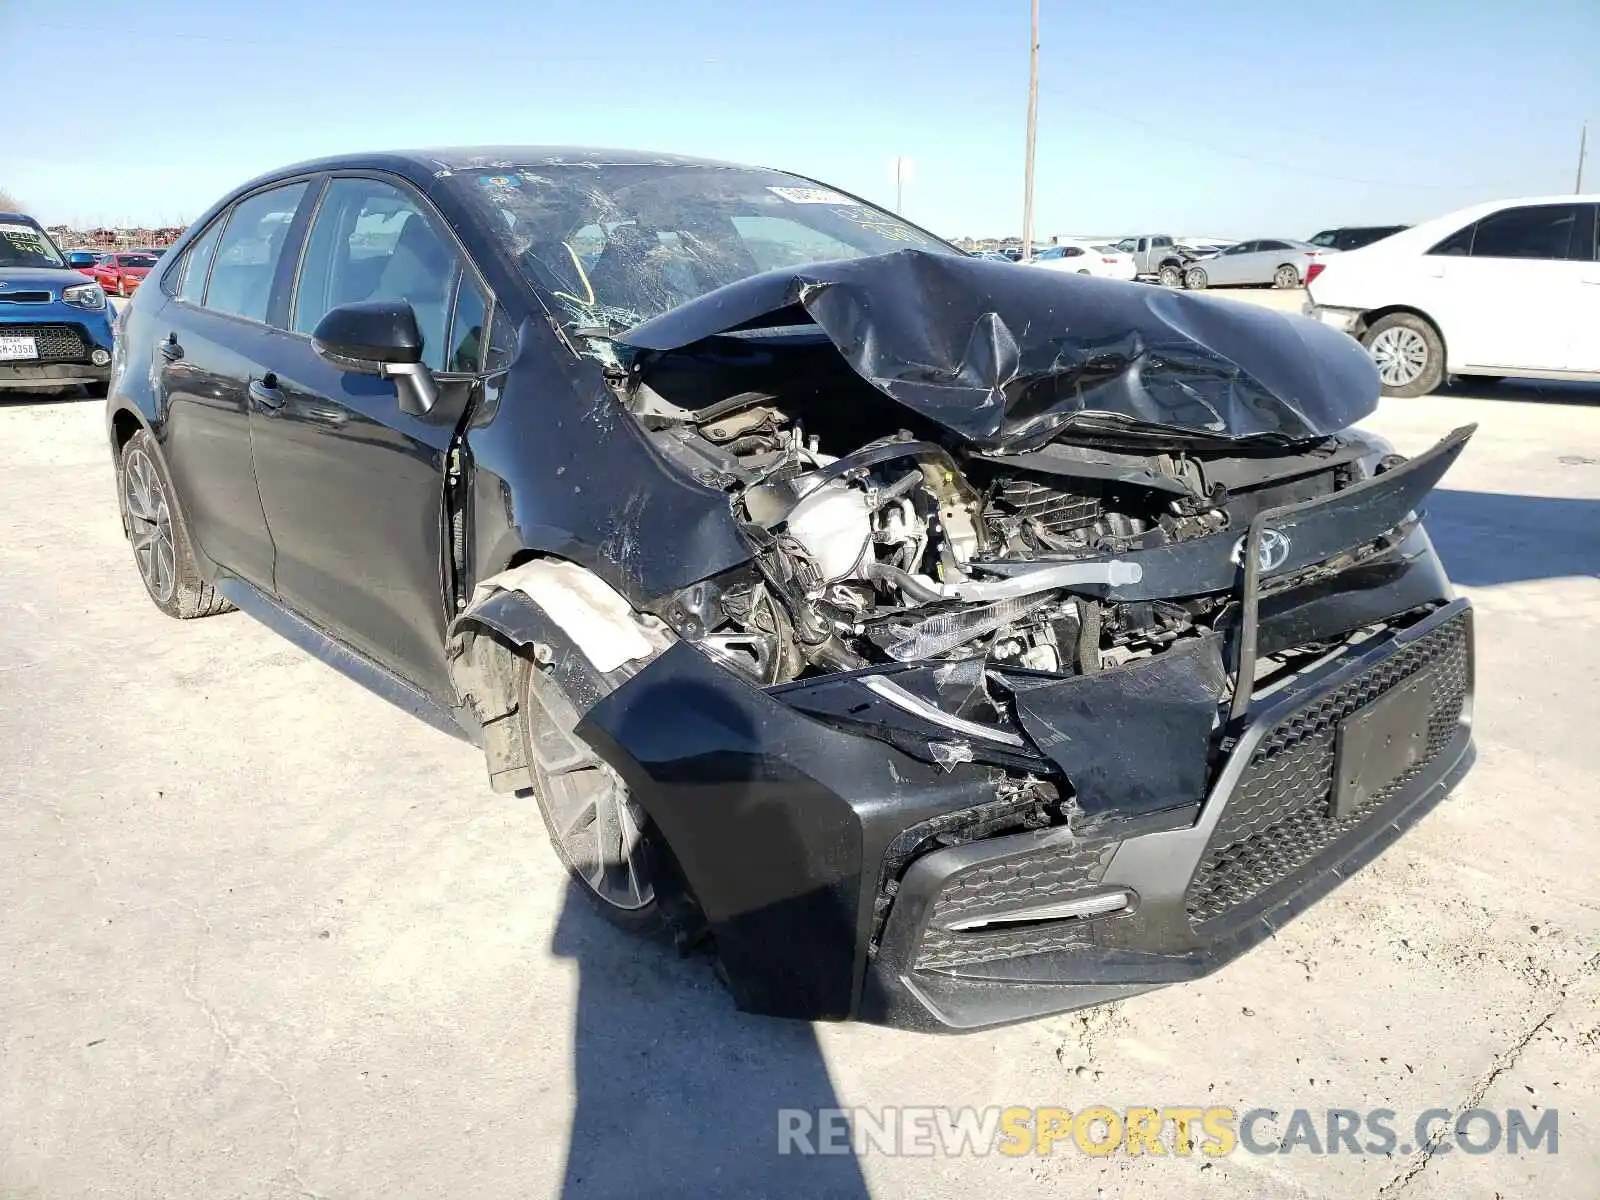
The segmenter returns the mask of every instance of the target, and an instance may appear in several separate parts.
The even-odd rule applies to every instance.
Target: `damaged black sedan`
[[[1375,409],[1379,379],[1357,343],[1319,324],[1225,301],[978,260],[860,199],[790,174],[673,157],[581,150],[499,149],[351,157],[308,163],[252,182],[217,205],[166,255],[123,319],[107,416],[124,526],[151,599],[178,618],[242,608],[411,712],[483,747],[492,788],[534,797],[575,883],[619,924],[711,947],[740,1005],[758,1013],[967,1029],[1093,1004],[1205,974],[1250,947],[1367,861],[1441,799],[1471,764],[1472,624],[1419,524],[1426,497],[1465,447],[1470,429],[1409,460],[1352,425]]]

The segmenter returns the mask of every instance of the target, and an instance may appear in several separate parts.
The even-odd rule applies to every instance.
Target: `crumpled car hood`
[[[1295,442],[1338,432],[1375,410],[1380,389],[1376,370],[1364,350],[1349,336],[1308,320],[1241,303],[1160,288],[907,249],[889,254],[766,272],[718,289],[619,334],[615,342],[636,351],[671,351],[725,332],[815,323],[855,372],[880,391],[980,450],[1012,452],[1036,448],[1088,416],[1101,427],[1130,422],[1225,439],[1269,438]]]

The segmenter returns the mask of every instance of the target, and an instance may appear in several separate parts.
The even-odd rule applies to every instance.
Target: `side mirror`
[[[396,379],[400,410],[414,416],[426,415],[438,401],[438,389],[431,372],[422,362],[423,340],[410,304],[402,300],[377,300],[348,303],[330,310],[321,319],[312,333],[313,345],[318,354],[342,369]]]

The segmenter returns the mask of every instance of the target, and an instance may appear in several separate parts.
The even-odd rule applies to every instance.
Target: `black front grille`
[[[982,963],[1086,945],[1091,939],[1083,922],[1056,922],[970,930],[949,930],[949,923],[999,906],[1018,907],[1064,899],[1099,882],[1114,842],[1080,840],[985,863],[949,877],[930,910],[915,964],[918,968],[945,968]]]
[[[0,325],[0,337],[34,337],[39,362],[74,362],[87,360],[88,352],[83,336],[76,327],[68,325],[8,325]]]
[[[29,303],[48,303],[51,298],[51,293],[47,291],[0,291],[0,303],[12,303],[16,304]]]
[[[1430,765],[1456,733],[1469,686],[1469,617],[1464,613],[1374,665],[1370,670],[1318,697],[1280,723],[1259,744],[1219,818],[1186,895],[1186,910],[1193,926],[1217,919],[1298,872],[1319,854],[1361,826],[1376,809]],[[1428,732],[1423,760],[1347,815],[1335,819],[1332,813],[1336,737],[1340,722],[1402,681],[1425,675],[1429,696]]]

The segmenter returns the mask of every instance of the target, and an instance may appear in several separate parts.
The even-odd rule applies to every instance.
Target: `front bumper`
[[[32,390],[106,381],[110,378],[113,337],[110,308],[91,312],[58,302],[49,304],[4,306],[8,311],[0,312],[0,335],[20,335],[34,338],[38,355],[37,359],[0,362],[0,390]]]
[[[1302,315],[1345,333],[1354,334],[1363,319],[1365,309],[1335,307],[1316,304],[1308,299],[1302,306]]]
[[[1256,702],[1204,797],[1180,809],[1102,814],[1090,824],[978,839],[921,854],[896,878],[908,833],[967,819],[993,805],[1007,773],[978,761],[940,769],[879,740],[809,716],[767,692],[743,684],[680,642],[592,708],[578,731],[622,774],[667,840],[707,918],[735,999],[748,1011],[810,1019],[853,1018],[905,1028],[968,1030],[1094,1004],[1209,973],[1250,947],[1372,857],[1441,799],[1471,764],[1472,638],[1469,604],[1443,600],[1437,561],[1427,548],[1403,572],[1341,606],[1347,619],[1426,585],[1438,598],[1430,615],[1398,633],[1372,640]],[[1430,689],[1425,752],[1403,775],[1339,818],[1330,816],[1341,724],[1399,686]],[[1102,895],[1126,890],[1130,902],[1105,916],[973,927],[974,917]],[[1263,636],[1331,619],[1318,608],[1339,597],[1313,596],[1262,621]]]
[[[1105,822],[1082,831],[1048,830],[941,849],[915,860],[901,881],[869,972],[859,1017],[892,1026],[952,1030],[986,1027],[1105,1002],[1213,972],[1263,939],[1365,864],[1440,801],[1471,766],[1472,635],[1470,606],[1459,599],[1370,650],[1333,663],[1282,690],[1253,713],[1196,816],[1175,821]],[[1339,810],[1339,742],[1351,719],[1407,687],[1427,698],[1427,727],[1419,761]],[[983,924],[984,917],[1041,910],[1099,896],[1125,902],[1098,917]]]

